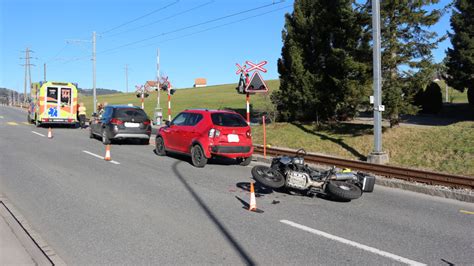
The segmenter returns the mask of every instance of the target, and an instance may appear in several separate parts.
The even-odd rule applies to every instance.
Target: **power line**
[[[180,1],[178,0],[174,1],[174,2],[163,7],[161,7],[146,14],[138,17],[127,22],[121,24],[112,28],[101,33],[100,34],[102,35],[129,24],[139,20],[157,12],[165,9],[178,3]]]
[[[200,5],[199,5],[181,12],[176,13],[158,20],[133,28],[120,32],[110,35],[108,35],[108,37],[112,37],[115,36],[132,31],[139,29],[155,24],[159,22],[165,21],[165,20],[174,18],[181,15],[185,14],[203,7],[210,4],[214,2],[214,0],[213,0]]]
[[[164,40],[158,43],[162,43],[195,35],[200,33],[209,31],[247,20],[261,16],[276,12],[294,6],[292,5],[288,5],[283,7],[269,11],[250,16],[240,19],[223,24],[204,29],[199,31],[183,35],[177,37]],[[142,41],[135,42],[124,45],[106,50],[97,52],[97,54],[112,54],[117,50],[124,47],[130,46],[137,43],[144,42]],[[90,56],[85,56],[81,57],[71,58],[62,64],[67,64],[73,62],[88,59],[90,59]],[[146,47],[153,45],[156,45],[156,42],[152,44],[148,44],[143,46],[136,47],[136,49]],[[277,4],[281,3],[285,1],[281,1],[274,3]],[[265,5],[264,7],[275,5],[271,4],[269,5]],[[258,7],[252,10],[263,8],[263,7]],[[237,13],[240,14],[244,12],[249,12],[248,11],[244,11]],[[175,32],[181,30],[179,29],[172,31]],[[164,35],[170,34],[171,32],[166,33]],[[218,19],[212,19],[213,22]],[[198,24],[201,25],[205,22]],[[226,18],[230,16],[229,14]],[[192,26],[188,26],[188,28]]]
[[[210,20],[195,24],[187,26],[170,31],[166,32],[156,35],[140,40],[128,43],[117,47],[102,51],[98,52],[99,53],[103,53],[115,50],[143,42],[163,36],[182,31],[200,26],[214,22],[232,17],[245,13],[261,9],[278,4],[280,4],[284,2],[284,0],[281,0],[278,2],[264,5],[238,12],[234,13],[224,16],[216,18]]]
[[[264,12],[233,21],[215,26],[191,33],[179,36],[161,41],[160,40],[159,44],[175,40],[184,38],[198,34],[227,26],[241,22],[247,20],[265,15],[279,11],[294,6],[292,5],[288,5],[283,7],[269,11]],[[135,48],[137,49],[142,48],[158,44],[158,43],[154,43],[145,45],[141,46]],[[110,54],[110,52],[103,52],[101,53],[106,53]]]

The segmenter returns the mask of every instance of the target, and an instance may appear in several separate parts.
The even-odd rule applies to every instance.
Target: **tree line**
[[[281,82],[280,90],[272,94],[272,101],[276,107],[279,121],[317,121],[344,120],[355,116],[362,106],[368,106],[369,97],[372,93],[372,13],[370,0],[364,3],[353,0],[295,0],[293,13],[285,15],[285,24],[282,34],[283,45],[281,57],[278,61],[278,70]],[[460,91],[468,90],[470,104],[474,104],[474,2],[467,0],[456,0],[450,4],[441,8],[432,8],[440,0],[380,0],[381,18],[382,74],[382,102],[385,106],[384,117],[390,120],[392,126],[398,124],[400,114],[414,114],[423,107],[420,101],[420,94],[432,81],[435,73],[441,73],[451,87]],[[450,38],[453,45],[453,49],[448,49],[445,64],[434,64],[432,52],[445,38]],[[453,31],[440,37],[431,29],[449,9],[452,9],[451,26]]]

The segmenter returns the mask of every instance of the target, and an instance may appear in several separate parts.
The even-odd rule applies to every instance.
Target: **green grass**
[[[474,122],[461,122],[447,126],[427,127],[401,127],[385,130],[383,136],[383,150],[389,152],[390,158],[390,164],[458,174],[474,176]],[[267,143],[273,146],[286,147],[297,149],[303,147],[308,151],[317,152],[352,159],[363,159],[373,150],[372,126],[348,124],[340,124],[331,129],[315,131],[311,125],[297,125],[285,123],[275,123],[267,126]],[[237,94],[235,89],[236,83],[202,88],[194,88],[179,90],[172,97],[172,112],[173,116],[183,110],[193,108],[207,108],[211,109],[228,108],[246,110],[245,95]],[[99,96],[97,101],[112,104],[126,104],[131,103],[140,107],[140,99],[136,97],[134,93]],[[251,103],[255,109],[261,109],[269,105],[269,97],[264,95],[251,95]],[[145,102],[145,110],[152,118],[156,102],[156,92],[152,92]],[[254,143],[263,144],[262,126],[253,126]],[[167,116],[167,94],[161,93],[161,105],[165,119]],[[89,114],[92,114],[92,97],[84,97],[80,99],[85,103]],[[279,85],[279,80],[267,81],[271,91],[278,89]],[[467,102],[465,95],[458,93],[455,101]]]
[[[474,122],[461,122],[447,126],[427,127],[400,127],[389,129],[384,129],[383,138],[383,150],[389,153],[391,165],[396,165],[463,175],[474,176]],[[364,159],[373,149],[373,143],[372,126],[368,125],[340,124],[331,129],[315,131],[313,126],[284,123],[267,124],[267,144],[273,146],[295,148],[293,149],[304,148],[308,151],[316,152],[351,159]],[[263,144],[262,126],[253,127],[253,137],[254,143]]]
[[[460,92],[456,90],[451,87],[448,87],[448,102],[453,103],[468,103],[467,94],[467,90],[463,91],[465,92]],[[435,82],[441,87],[442,97],[443,102],[445,102],[446,92],[446,84],[444,80],[442,80]]]

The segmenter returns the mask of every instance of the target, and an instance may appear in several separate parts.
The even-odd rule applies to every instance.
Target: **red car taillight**
[[[251,130],[248,130],[246,133],[247,138],[251,138],[252,134],[251,135]]]
[[[112,118],[110,122],[112,124],[119,125],[123,125],[124,123],[123,121],[115,118]]]
[[[151,120],[147,120],[142,123],[146,126],[150,125],[151,122],[149,121]]]
[[[208,136],[212,138],[219,137],[220,135],[220,131],[216,129],[213,128],[209,130],[209,132]]]

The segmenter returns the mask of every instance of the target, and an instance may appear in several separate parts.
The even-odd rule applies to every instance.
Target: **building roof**
[[[159,82],[155,81],[147,81],[144,86],[146,87],[144,88],[148,88],[152,87],[156,88],[159,87]]]
[[[204,78],[196,78],[195,81],[195,85],[207,85],[207,80]]]

